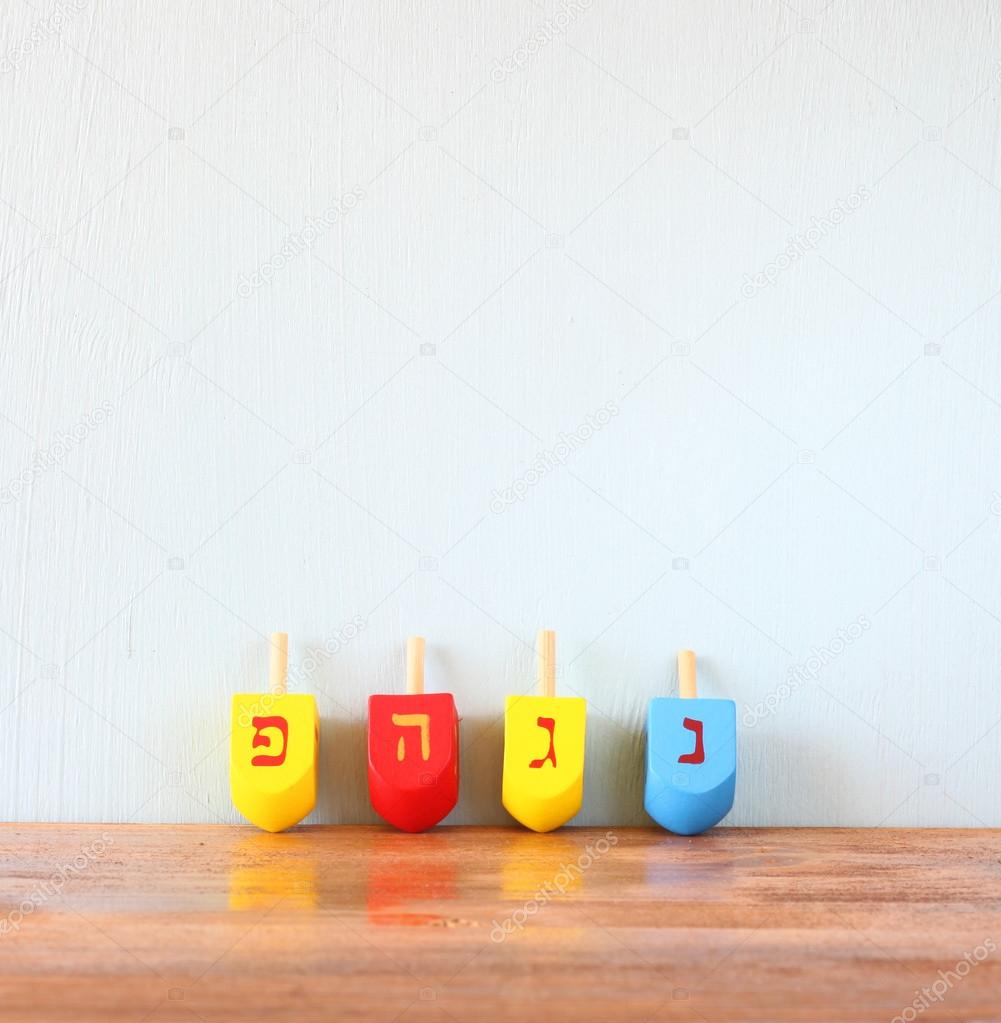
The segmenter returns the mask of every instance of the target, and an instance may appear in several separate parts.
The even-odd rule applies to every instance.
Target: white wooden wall
[[[323,716],[320,821],[368,821],[363,721],[368,693],[402,689],[405,634],[427,635],[429,685],[454,692],[463,717],[462,797],[453,822],[499,822],[503,695],[532,685],[535,629],[558,629],[561,690],[587,696],[590,710],[584,824],[641,821],[643,727],[648,699],[672,691],[677,648],[700,651],[703,694],[735,699],[742,724],[736,823],[1001,826],[1001,259],[1001,11],[987,0],[735,0],[517,2],[360,0],[6,0],[0,33],[0,818],[19,820],[235,821],[226,782],[229,694],[264,685],[267,631],[291,633],[294,685],[317,693]]]

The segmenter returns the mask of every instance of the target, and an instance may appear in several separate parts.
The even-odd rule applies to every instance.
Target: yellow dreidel
[[[231,794],[235,806],[244,817],[267,832],[279,832],[296,824],[311,812],[316,802],[319,734],[319,720],[315,698],[311,695],[287,693],[288,637],[284,632],[270,635],[269,691],[265,693],[238,694],[233,696],[230,765]]]
[[[582,803],[586,712],[586,701],[581,697],[555,697],[555,632],[543,629],[538,636],[539,660],[539,696],[509,696],[506,701],[502,801],[509,813],[527,827],[538,832],[550,831],[564,824],[578,812]]]

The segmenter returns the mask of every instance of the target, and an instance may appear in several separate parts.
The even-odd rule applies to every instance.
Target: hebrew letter
[[[539,717],[537,720],[537,726],[544,729],[549,732],[549,750],[545,757],[530,761],[529,768],[541,768],[545,763],[551,762],[554,769],[557,765],[554,742],[555,723],[555,719],[551,718]]]
[[[430,756],[430,735],[429,730],[430,718],[428,714],[395,714],[391,715],[393,724],[402,727],[418,727],[420,731],[421,743],[421,759],[426,762]],[[406,754],[405,739],[401,736],[398,743],[397,752],[397,761],[404,761]]]
[[[683,721],[684,728],[695,733],[695,748],[692,753],[681,755],[678,760],[678,763],[692,764],[702,764],[705,760],[705,756],[703,740],[703,722],[698,720],[686,717]]]
[[[285,762],[288,742],[288,721],[282,716],[260,717],[254,716],[251,722],[256,731],[252,744],[252,748],[262,747],[271,748],[271,740],[269,736],[262,734],[264,729],[276,729],[282,734],[282,747],[280,754],[270,755],[262,754],[254,757],[251,762],[253,766],[280,766]]]

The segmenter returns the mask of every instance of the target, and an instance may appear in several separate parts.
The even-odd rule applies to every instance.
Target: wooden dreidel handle
[[[701,833],[719,822],[731,809],[735,791],[736,765],[736,712],[733,700],[698,699],[696,685],[696,654],[690,650],[683,650],[678,654],[679,698],[656,698],[651,701],[648,717],[645,796],[644,804],[648,814],[663,827],[679,834],[690,835]]]
[[[408,637],[406,651],[406,695],[373,695],[369,697],[368,772],[370,798],[375,811],[388,822],[404,831],[419,832],[434,826],[452,810],[457,802],[459,778],[458,717],[453,697],[450,693],[424,694],[424,637]]]
[[[679,696],[683,699],[697,699],[696,662],[696,656],[694,651],[685,649],[679,652],[678,657],[679,685]]]
[[[288,633],[275,632],[269,636],[269,692],[275,696],[285,696],[287,692],[288,660]]]
[[[238,694],[233,697],[230,760],[231,795],[235,806],[245,818],[266,831],[277,832],[296,824],[311,812],[316,803],[319,729],[319,719],[315,698],[310,694],[287,694],[288,662],[288,637],[286,633],[272,633],[269,639],[269,675],[267,692]]]
[[[522,824],[538,832],[550,831],[564,824],[578,812],[582,803],[586,713],[586,701],[579,697],[555,697],[556,649],[555,631],[543,630],[538,633],[538,696],[509,696],[506,701],[502,802],[509,813]]]
[[[539,695],[548,698],[555,698],[556,688],[556,638],[554,630],[540,630],[537,637],[538,655],[538,681]]]
[[[415,636],[407,639],[407,672],[406,691],[408,695],[422,695],[424,691],[424,667],[425,641],[423,637]]]

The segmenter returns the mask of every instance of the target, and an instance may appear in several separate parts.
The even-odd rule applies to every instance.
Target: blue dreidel
[[[684,649],[678,656],[680,698],[656,698],[651,701],[648,718],[647,767],[644,803],[647,813],[664,828],[681,835],[699,834],[717,824],[731,809],[734,797],[736,772],[736,704],[729,700],[696,698],[696,660],[694,651]]]

